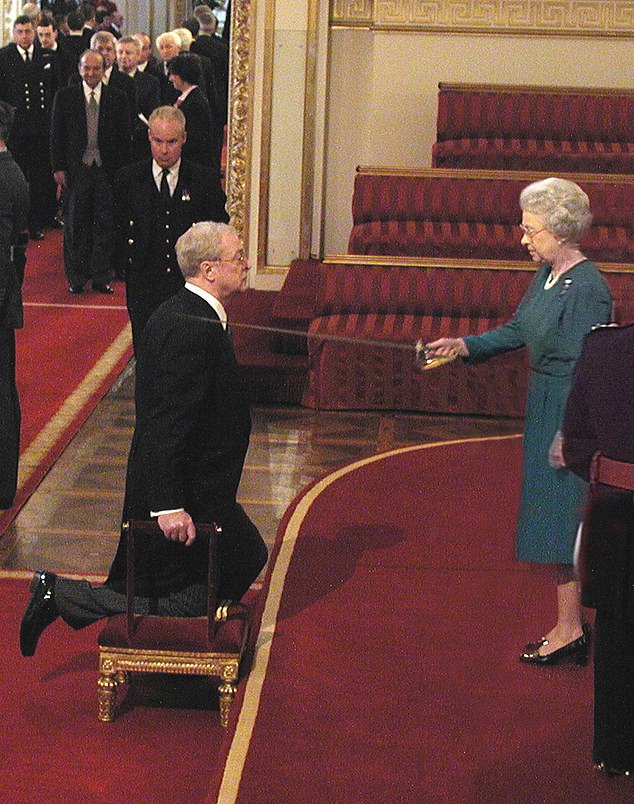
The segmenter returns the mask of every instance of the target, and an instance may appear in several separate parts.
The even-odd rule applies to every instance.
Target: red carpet
[[[115,296],[104,296],[90,291],[77,297],[68,294],[61,258],[61,232],[48,231],[43,242],[29,245],[24,291],[25,327],[16,333],[18,387],[22,411],[21,451],[18,494],[13,509],[0,516],[0,534],[5,529],[131,357],[131,343],[123,284],[117,282]]]
[[[43,634],[35,658],[22,659],[18,647],[19,621],[28,597],[28,581],[0,580],[0,632],[2,659],[0,682],[0,782],[2,801],[29,804],[37,802],[107,802],[111,804],[191,804],[203,800],[209,784],[209,770],[223,735],[213,691],[195,679],[169,677],[167,682],[133,687],[134,706],[127,706],[124,698],[116,722],[107,725],[97,721],[97,624],[77,633],[56,622]]]
[[[231,749],[215,770],[208,800],[226,802],[325,802],[622,802],[634,800],[634,783],[625,779],[604,780],[591,767],[592,711],[592,667],[538,668],[519,664],[516,656],[526,640],[540,636],[554,621],[555,587],[551,569],[516,563],[513,544],[519,485],[521,438],[507,437],[400,450],[356,463],[319,481],[297,498],[280,525],[281,544],[273,572],[252,672],[241,692],[243,702]]]

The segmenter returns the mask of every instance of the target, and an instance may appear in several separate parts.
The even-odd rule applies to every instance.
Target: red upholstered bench
[[[437,126],[437,141],[432,149],[432,165],[437,167],[545,171],[552,172],[634,173],[634,91],[618,89],[462,84],[439,83]]]
[[[522,189],[532,181],[545,178],[547,174],[443,169],[409,170],[357,168],[352,204],[353,223],[348,246],[348,254],[407,256],[412,257],[497,260],[526,260],[526,249],[521,243],[519,196]],[[583,244],[585,253],[597,261],[634,264],[634,176],[574,174],[569,176],[588,193],[595,221]]]
[[[308,390],[303,401],[307,406],[323,409],[389,409],[478,415],[523,416],[528,364],[526,350],[505,354],[473,368],[457,362],[434,371],[420,372],[415,364],[414,345],[419,338],[428,341],[444,335],[476,334],[507,321],[535,273],[527,262],[513,264],[488,262],[366,259],[365,263],[346,257],[336,263],[321,264],[315,316],[309,328],[310,377]],[[604,274],[616,298],[616,321],[634,321],[634,266],[604,266]],[[390,348],[381,341],[397,345]]]

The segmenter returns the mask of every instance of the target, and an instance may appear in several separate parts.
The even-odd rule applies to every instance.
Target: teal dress
[[[582,348],[584,337],[596,325],[610,322],[612,313],[612,297],[606,282],[592,262],[585,260],[568,271],[549,290],[544,287],[551,270],[549,265],[540,267],[511,320],[506,324],[481,335],[464,337],[470,355],[464,362],[477,363],[499,354],[526,346],[530,355],[530,371],[527,396],[521,500],[517,531],[517,555],[520,560],[543,563],[572,564],[576,531],[581,520],[586,492],[585,483],[567,469],[555,470],[549,466],[548,452],[556,432],[561,429],[565,406],[571,385],[573,370]]]

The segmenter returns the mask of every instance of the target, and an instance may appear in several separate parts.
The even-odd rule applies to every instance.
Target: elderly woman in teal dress
[[[556,565],[557,589],[557,622],[551,630],[535,642],[529,642],[520,656],[520,661],[533,664],[550,665],[568,659],[583,665],[588,657],[589,628],[583,623],[579,587],[573,566],[573,551],[586,493],[585,484],[564,466],[559,433],[576,361],[581,351],[584,337],[595,325],[610,322],[612,312],[612,296],[596,266],[583,255],[578,245],[592,222],[588,197],[575,182],[559,178],[550,178],[528,185],[520,195],[522,241],[539,268],[511,321],[482,335],[440,339],[426,345],[426,357],[445,357],[457,353],[466,363],[476,363],[511,350],[527,346],[530,356],[530,371],[526,412],[522,488],[517,534],[517,555],[520,560]]]

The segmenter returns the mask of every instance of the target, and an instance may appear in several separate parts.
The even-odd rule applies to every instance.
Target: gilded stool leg
[[[114,714],[116,702],[118,679],[116,674],[108,673],[102,671],[99,675],[98,682],[98,720],[102,722],[112,722],[114,719]]]
[[[218,688],[220,708],[220,723],[223,728],[227,728],[228,724],[231,707],[237,690],[236,686],[227,681],[220,684]]]

